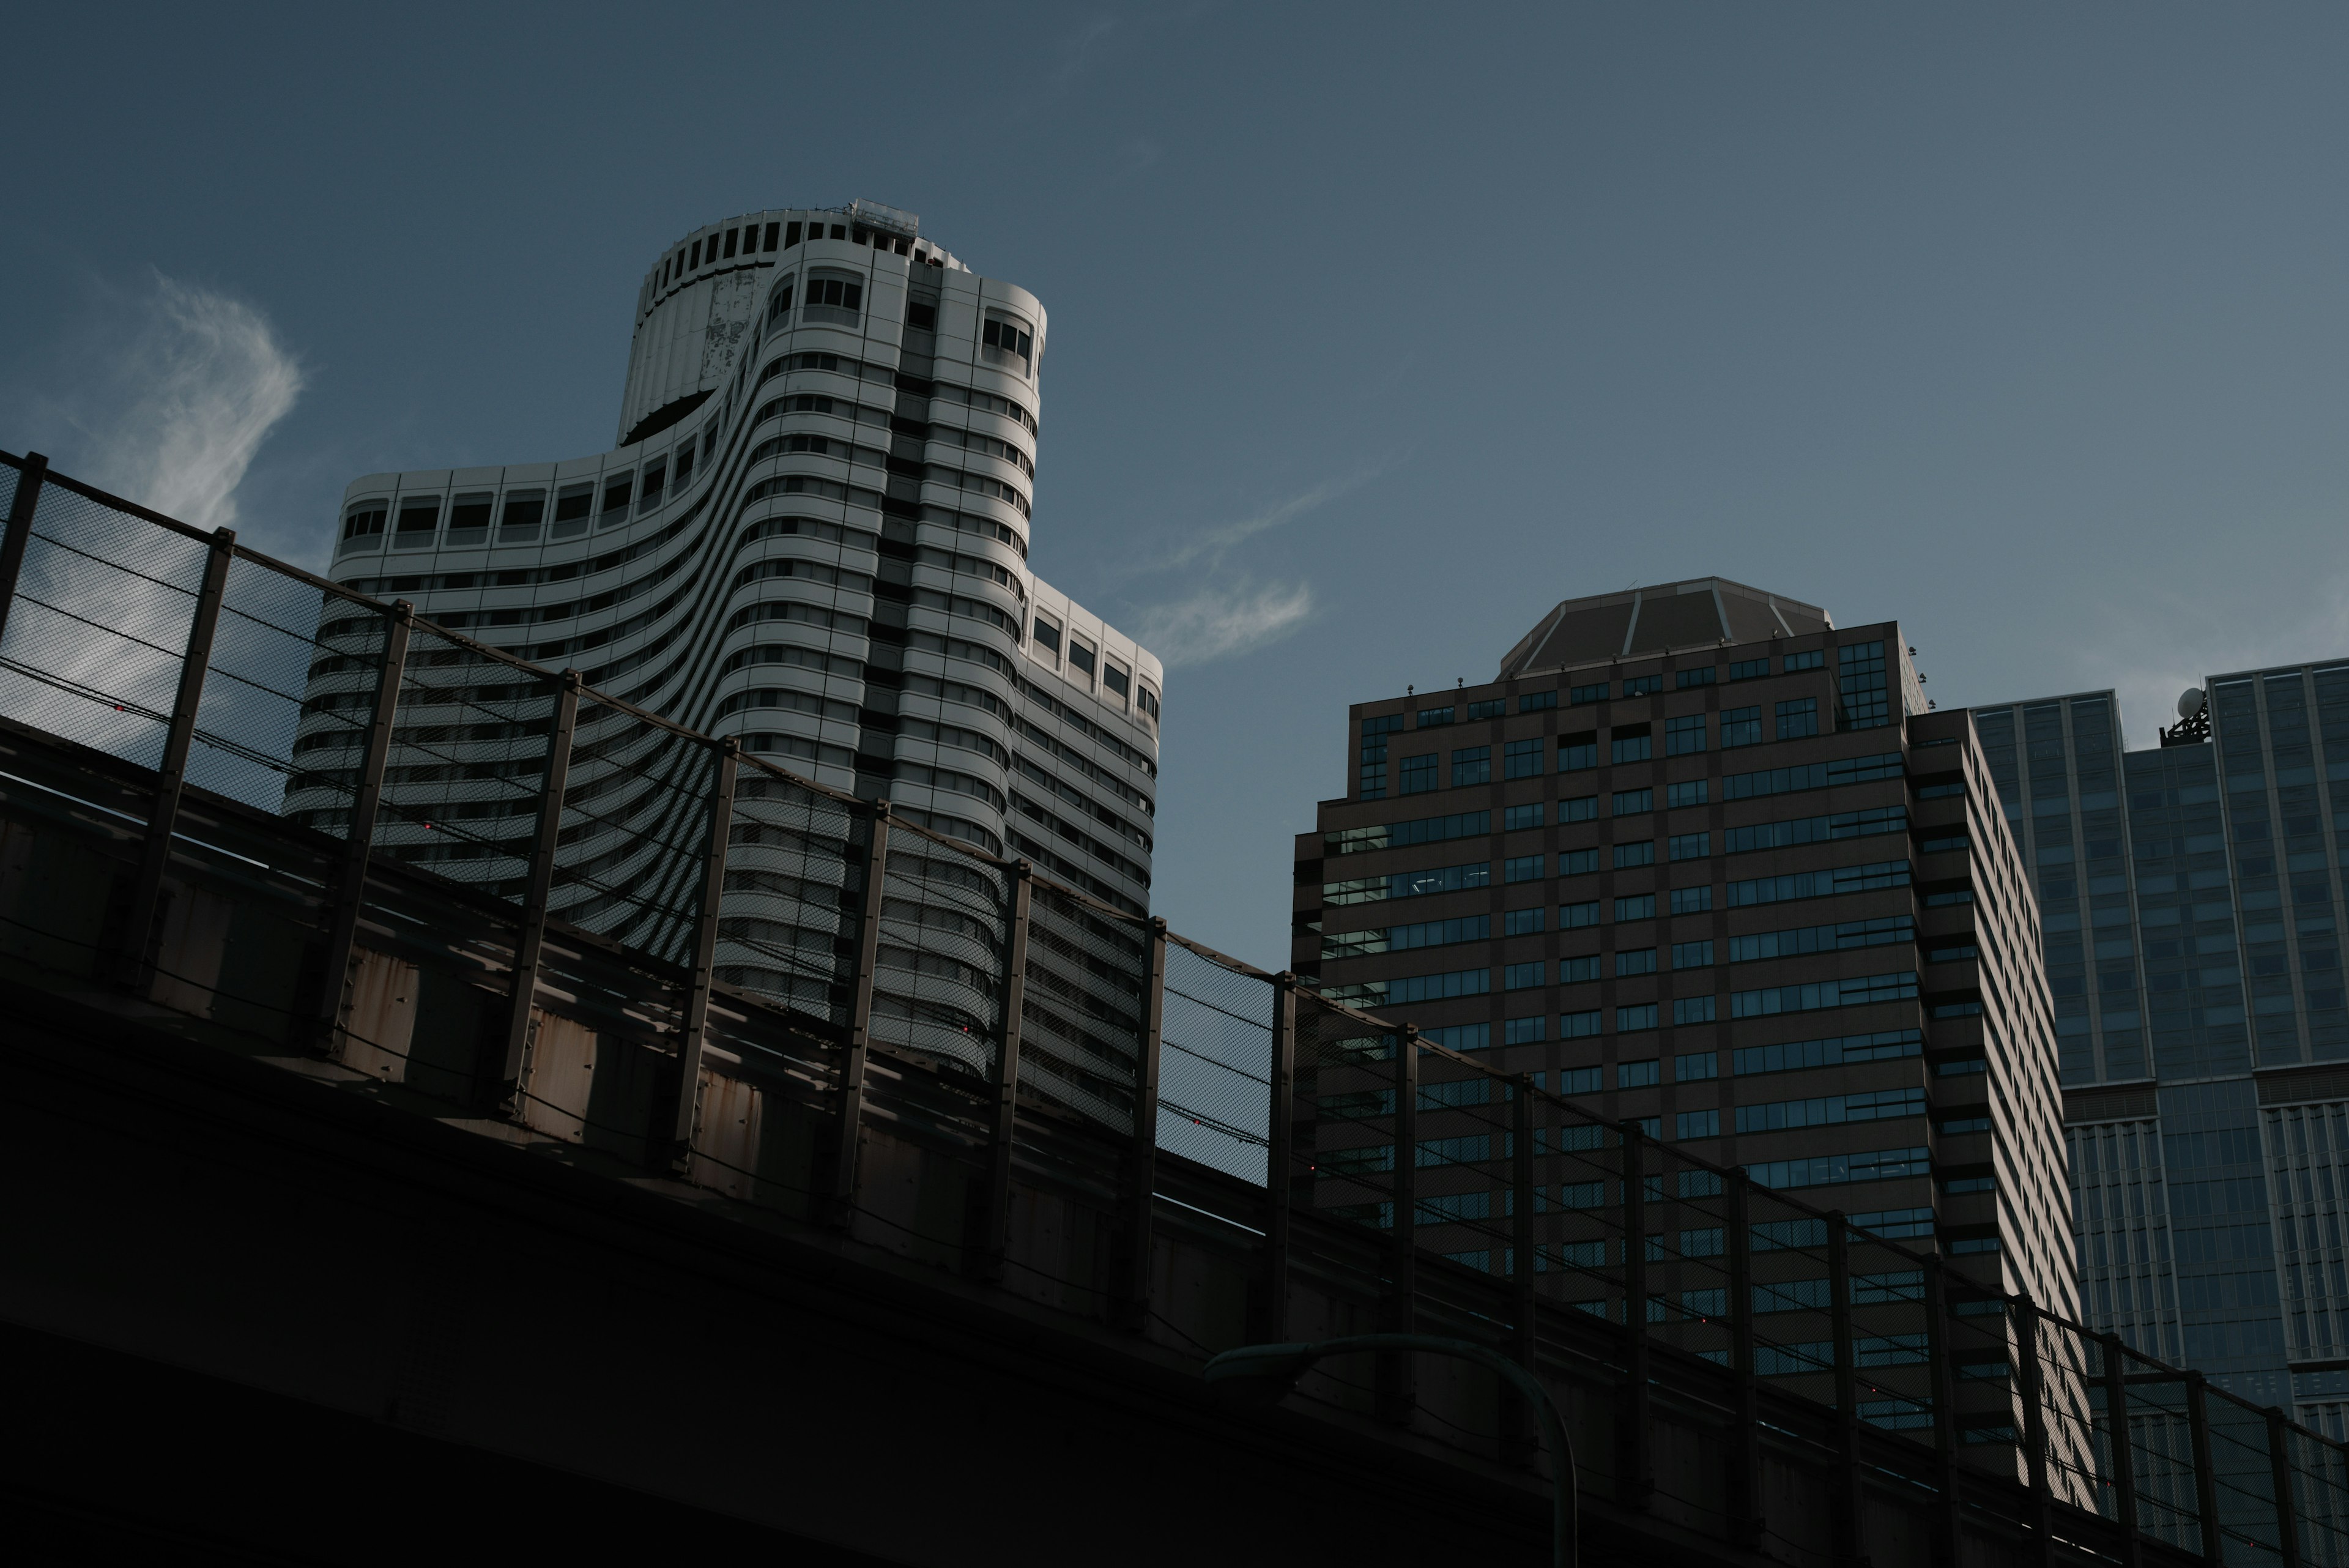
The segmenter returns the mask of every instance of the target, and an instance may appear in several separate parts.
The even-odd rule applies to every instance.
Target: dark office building
[[[1491,683],[1357,704],[1350,712],[1348,794],[1319,804],[1316,832],[1299,838],[1293,967],[1334,995],[1418,1025],[1429,1038],[1521,1071],[1651,1133],[1909,1244],[1937,1245],[1982,1282],[2076,1312],[2054,1027],[2033,896],[1969,713],[1930,711],[1897,622],[1839,629],[1820,608],[1715,578],[1564,602],[1507,654]]]
[[[2125,746],[2116,694],[2100,691],[1981,708],[1975,717],[2002,806],[2039,898],[2064,1088],[2085,1321],[2336,1437],[2349,1435],[2349,1254],[2339,1224],[2349,1185],[2349,1016],[2341,966],[2344,860],[2349,860],[2349,662],[2336,661],[2215,675],[2185,700],[2188,714],[2143,750]]]

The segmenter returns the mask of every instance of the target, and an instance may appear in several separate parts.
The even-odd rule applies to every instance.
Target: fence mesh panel
[[[1109,911],[1040,879],[1032,889],[1022,1039],[1021,1082],[1046,1098],[1122,1132],[1131,1132],[1147,1020],[1150,929],[1144,922]]]
[[[0,702],[13,719],[140,765],[153,768],[161,757],[209,546],[51,483],[41,489],[0,651]]]
[[[869,816],[853,813],[835,797],[745,758],[738,784],[728,844],[715,966],[719,980],[831,1023],[846,1022],[856,967],[858,920],[865,895],[864,865],[871,831]]]
[[[309,668],[322,654],[316,633],[328,596],[314,585],[264,561],[240,555],[230,563],[202,692],[187,776],[189,783],[271,812],[282,810],[293,771],[293,749],[305,717]]]
[[[306,637],[308,666],[298,689],[304,693],[287,755],[288,770],[278,808],[293,822],[339,836],[347,836],[390,639],[391,620],[385,611],[329,597],[319,606],[315,629]]]
[[[545,673],[507,666],[435,629],[419,626],[411,637],[390,742],[375,843],[388,857],[502,898],[518,898],[526,889],[558,694],[557,680]]]
[[[959,1062],[976,1078],[992,1078],[1000,1043],[1013,878],[1009,869],[912,829],[895,828],[888,838],[873,1011],[873,1037]]]
[[[1277,985],[1176,942],[1169,942],[1166,952],[1160,1072],[1159,1143],[1164,1148],[1257,1183],[1267,1182],[1274,1015],[1279,998]]]

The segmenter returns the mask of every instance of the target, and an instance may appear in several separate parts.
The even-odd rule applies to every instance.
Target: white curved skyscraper
[[[576,667],[590,685],[698,730],[740,736],[747,750],[997,854],[1025,857],[1049,874],[1135,913],[1147,907],[1161,669],[1151,654],[1034,576],[1027,566],[1047,321],[1040,302],[1018,286],[984,278],[921,236],[913,215],[860,202],[845,209],[757,212],[701,229],[666,249],[641,285],[616,450],[563,462],[367,475],[347,487],[332,576],[367,593],[412,600],[420,615],[551,668]]]

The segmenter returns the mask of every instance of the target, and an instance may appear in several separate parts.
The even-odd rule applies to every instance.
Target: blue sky
[[[2133,744],[2203,671],[2349,653],[2349,213],[2344,213],[2349,12],[2337,7],[1676,5],[1535,7],[1195,6],[49,9],[15,21],[10,220],[0,227],[0,441],[316,563],[344,483],[370,470],[559,459],[611,444],[636,284],[673,236],[740,210],[865,197],[904,207],[975,270],[1032,288],[1051,313],[1032,563],[1052,582],[1171,653],[1159,828],[1158,906],[1180,929],[1274,968],[1284,961],[1290,838],[1344,783],[1346,703],[1491,674],[1500,654],[1558,597],[1715,572],[1825,604],[1841,622],[1899,618],[1942,705],[2116,685]]]

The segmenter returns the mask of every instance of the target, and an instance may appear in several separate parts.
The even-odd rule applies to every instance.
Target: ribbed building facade
[[[367,475],[347,489],[331,575],[374,596],[411,600],[420,615],[691,728],[740,738],[746,751],[995,855],[1025,857],[1048,875],[1133,914],[1148,909],[1162,670],[1149,652],[1036,577],[1029,566],[1047,323],[1041,302],[1017,286],[984,278],[921,234],[911,214],[860,202],[841,210],[777,210],[729,218],[667,246],[642,280],[615,449],[559,462]],[[432,778],[390,778],[386,796],[471,821],[464,843],[435,847],[406,818],[386,828],[392,848],[459,877],[513,889],[530,823],[489,790],[451,784],[467,771],[494,778],[509,755],[541,754],[479,719],[501,694],[485,688],[443,728],[448,767]],[[592,859],[601,887],[635,891],[670,863],[638,846],[647,833],[676,838],[687,784],[664,790],[658,746],[591,711],[583,715],[570,799],[600,801],[576,831],[611,839]],[[768,940],[721,947],[723,978],[751,988],[817,1000],[787,951],[832,946],[841,919],[835,892],[772,877],[738,898],[729,877],[728,914],[757,906]],[[579,919],[613,897],[585,884],[556,889],[556,912]],[[320,666],[313,696],[355,704],[357,676]],[[346,744],[326,730],[304,742]]]

